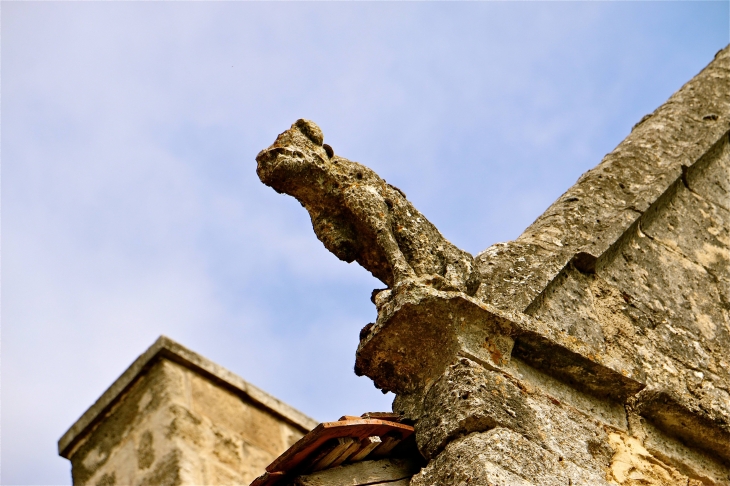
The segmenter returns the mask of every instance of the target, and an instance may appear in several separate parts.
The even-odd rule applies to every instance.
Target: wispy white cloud
[[[100,3],[9,3],[2,5],[3,292],[2,297],[2,483],[69,484],[68,463],[55,455],[55,440],[157,335],[165,333],[319,419],[389,407],[390,400],[352,372],[358,329],[375,317],[368,291],[380,284],[359,267],[338,262],[315,238],[306,213],[295,200],[276,194],[256,179],[254,156],[300,116],[316,120],[337,152],[367,164],[402,189],[449,238],[474,253],[499,240],[512,239],[580,175],[620,141],[639,117],[657,106],[712,58],[714,52],[728,42],[728,4],[708,2],[622,3],[340,3]]]

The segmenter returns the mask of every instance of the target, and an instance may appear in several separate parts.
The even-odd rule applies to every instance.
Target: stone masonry
[[[265,467],[318,423],[239,378],[239,377],[165,337],[160,337],[145,353],[140,356],[59,441],[59,453],[71,461],[73,484],[101,486],[128,485],[154,486],[163,485],[203,485],[248,484],[263,472]]]
[[[256,158],[261,181],[300,200],[310,214],[317,237],[341,260],[357,261],[388,287],[372,293],[379,317],[363,329],[356,357],[355,372],[370,377],[378,388],[396,393],[393,409],[415,426],[418,448],[429,463],[411,480],[411,486],[470,485],[730,485],[730,47],[721,50],[710,64],[653,113],[644,117],[620,145],[583,176],[516,240],[491,246],[474,257],[452,246],[398,190],[361,165],[335,154],[314,122],[299,120]]]

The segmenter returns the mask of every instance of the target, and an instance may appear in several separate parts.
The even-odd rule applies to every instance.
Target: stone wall
[[[247,484],[262,473],[266,466],[317,423],[248,384],[236,376],[166,338],[161,338],[120,378],[59,442],[61,455],[71,460],[74,485],[158,485]]]
[[[417,284],[393,290],[387,301],[377,301],[378,321],[364,331],[358,351],[356,369],[374,380],[376,386],[397,393],[393,409],[414,422],[419,450],[430,462],[413,480],[411,485],[688,485],[707,484],[730,485],[730,103],[730,48],[725,49],[699,74],[656,111],[639,122],[629,136],[594,169],[585,174],[515,241],[494,245],[475,257],[482,281],[474,297]]]
[[[412,482],[413,486],[454,484],[505,485],[601,485],[605,484],[640,485],[730,484],[730,469],[716,456],[686,444],[615,402],[595,397],[543,373],[516,359],[504,370],[494,371],[463,357],[459,362],[451,366],[440,380],[428,391],[416,428],[420,450],[432,460]]]

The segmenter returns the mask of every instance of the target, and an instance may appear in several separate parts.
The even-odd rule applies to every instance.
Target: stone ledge
[[[139,356],[101,396],[67,431],[58,441],[58,454],[67,459],[79,441],[94,429],[115,406],[138,379],[142,375],[159,359],[168,359],[204,376],[219,385],[239,395],[243,396],[275,415],[290,423],[305,433],[315,427],[318,422],[247,382],[237,375],[179,344],[165,336],[160,336],[151,347]]]
[[[634,376],[631,368],[614,369],[610,364],[601,362],[602,356],[593,354],[579,341],[525,314],[506,312],[458,292],[443,292],[423,285],[400,290],[386,305],[380,308],[377,322],[361,340],[356,357],[356,372],[370,377],[378,388],[400,394],[408,394],[428,389],[459,356],[469,357],[492,369],[499,369],[508,363],[513,355],[530,363],[550,374],[572,383],[581,385],[594,394],[624,401],[641,390],[645,385]]]
[[[645,389],[632,400],[632,408],[640,415],[646,418],[661,430],[680,439],[686,443],[715,454],[730,464],[730,425],[721,417],[714,417],[698,404],[686,403],[674,394],[665,390]]]
[[[599,165],[582,175],[575,184],[543,213],[517,240],[495,244],[474,257],[483,282],[476,297],[501,309],[523,312],[574,256],[581,252],[598,257],[604,254],[635,222],[683,173],[682,166],[691,166],[713,148],[727,133],[730,122],[730,45],[719,52],[713,61],[662,105],[636,125],[628,137],[603,159]]]

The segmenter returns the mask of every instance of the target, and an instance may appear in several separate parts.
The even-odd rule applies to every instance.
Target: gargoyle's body
[[[257,172],[261,180],[278,192],[293,195],[310,213],[315,233],[325,246],[339,258],[348,262],[356,261],[387,285],[393,287],[407,280],[420,280],[447,290],[457,290],[473,294],[478,284],[472,256],[449,242],[439,232],[406,198],[400,190],[388,184],[374,172],[363,165],[335,155],[330,147],[323,144],[323,135],[318,126],[308,120],[298,120],[290,129],[279,135],[272,146],[260,152],[256,158],[258,165]]]

